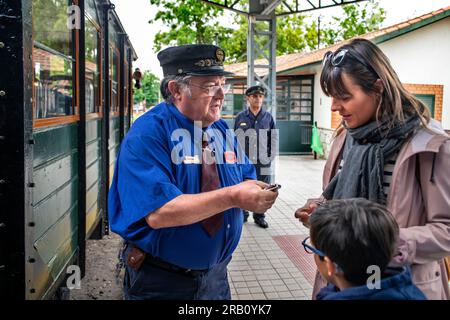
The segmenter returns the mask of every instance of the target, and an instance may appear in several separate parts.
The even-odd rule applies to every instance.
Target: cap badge
[[[218,62],[222,62],[224,61],[225,55],[224,51],[221,49],[217,49],[216,52],[216,57],[218,61]]]

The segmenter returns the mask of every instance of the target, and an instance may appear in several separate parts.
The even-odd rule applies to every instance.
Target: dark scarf
[[[386,204],[386,197],[383,190],[383,182],[384,166],[387,159],[400,150],[406,140],[413,135],[416,130],[420,125],[420,119],[416,116],[409,116],[404,123],[396,123],[390,130],[387,122],[379,124],[375,121],[354,129],[347,128],[346,146],[347,151],[344,158],[344,164],[340,172],[335,175],[326,188],[322,195],[327,199],[344,199],[362,197],[382,204]]]

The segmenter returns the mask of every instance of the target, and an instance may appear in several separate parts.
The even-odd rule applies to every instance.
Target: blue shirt
[[[200,194],[201,174],[201,137],[204,130],[208,132],[216,153],[216,158],[221,187],[235,185],[247,179],[256,179],[256,174],[253,166],[244,155],[242,159],[237,159],[238,153],[241,158],[243,153],[238,150],[234,134],[223,120],[219,120],[207,128],[198,128],[173,105],[163,102],[137,119],[123,141],[115,167],[115,171],[109,194],[109,217],[112,231],[154,256],[181,267],[195,269],[207,269],[229,258],[236,247],[241,235],[243,220],[241,209],[235,208],[224,211],[224,223],[220,230],[211,238],[203,228],[201,222],[184,226],[153,229],[146,223],[145,217],[181,194]],[[220,163],[219,156],[224,160]]]
[[[348,288],[341,291],[337,287],[330,283],[327,287],[321,289],[317,295],[317,300],[426,300],[426,298],[422,291],[413,284],[409,267],[404,267],[402,268],[388,268],[386,272],[386,277],[379,282],[379,289],[375,288],[371,289],[366,285]]]
[[[252,140],[246,138],[243,147],[247,156],[251,157],[250,160],[255,164],[260,164],[260,156],[259,144],[262,143],[261,138],[263,134],[266,134],[265,139],[267,139],[265,144],[267,148],[267,157],[273,157],[276,150],[272,150],[272,144],[275,148],[275,143],[272,139],[277,139],[277,135],[272,135],[272,130],[267,133],[261,130],[271,130],[276,129],[274,120],[271,114],[261,108],[257,115],[254,115],[249,108],[239,113],[236,117],[234,125],[234,130],[242,129],[244,133],[250,129],[254,129],[256,134],[256,139]],[[253,153],[249,152],[250,148],[255,148],[256,152]],[[244,142],[243,138],[240,142]]]

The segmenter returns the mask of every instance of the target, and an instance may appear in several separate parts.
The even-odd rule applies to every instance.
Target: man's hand
[[[236,207],[249,211],[256,212],[264,212],[271,208],[273,204],[278,196],[278,191],[274,191],[264,190],[269,185],[263,182],[254,180],[249,180],[236,185],[231,187],[231,195],[234,203]]]
[[[154,229],[182,226],[199,222],[216,214],[232,208],[241,208],[249,211],[258,212],[264,212],[272,206],[278,195],[277,191],[262,190],[269,185],[259,181],[249,180],[239,184],[203,193],[193,194],[184,194],[176,197],[161,207],[147,215],[146,220],[149,226]]]
[[[310,216],[319,205],[317,204],[320,203],[321,199],[317,198],[315,199],[308,199],[305,205],[302,207],[296,210],[295,215],[296,218],[300,220],[300,222],[302,222],[305,227],[309,228],[309,218]]]

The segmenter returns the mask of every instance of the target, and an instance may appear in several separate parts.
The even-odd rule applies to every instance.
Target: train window
[[[39,119],[65,116],[74,114],[74,88],[73,84],[75,60],[72,56],[72,31],[67,28],[67,10],[69,1],[65,0],[42,0],[40,1],[33,1],[33,26],[34,46],[33,50],[34,70],[34,118]]]
[[[110,69],[111,91],[111,110],[110,110],[112,114],[118,112],[119,110],[119,64],[120,62],[119,57],[119,53],[116,48],[114,48],[110,47],[110,62],[111,64]]]
[[[85,0],[85,7],[86,15],[91,19],[98,23],[99,23],[100,19],[99,18],[97,9],[97,5],[96,1],[99,2],[96,0]]]
[[[125,75],[124,73],[125,79],[125,84],[124,88],[125,88],[124,92],[124,96],[125,106],[124,105],[125,111],[124,110],[125,114],[127,117],[129,113],[129,90],[130,86],[129,79],[129,67],[127,62],[125,62],[124,65]]]
[[[100,34],[95,24],[88,18],[86,18],[85,29],[85,39],[86,63],[85,72],[86,80],[85,84],[86,96],[86,113],[96,113],[100,111],[101,99],[100,91],[101,85],[101,80],[100,76],[101,64],[100,54],[101,50],[101,41]]]
[[[67,18],[68,20],[67,11],[71,1],[65,0],[41,0],[37,1],[33,1],[33,35],[35,41],[61,53],[62,54],[69,57],[72,55],[72,35],[70,31],[67,27]]]

